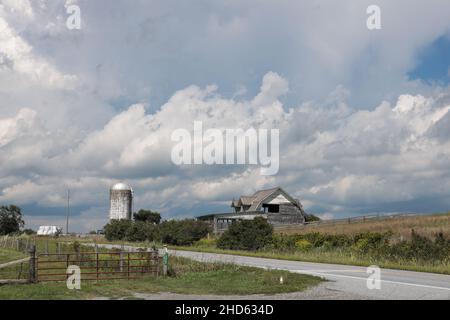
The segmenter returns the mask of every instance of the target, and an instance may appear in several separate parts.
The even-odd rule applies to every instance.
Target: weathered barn
[[[198,216],[197,219],[210,222],[214,229],[214,233],[220,233],[227,229],[230,224],[237,220],[251,220],[259,216],[268,220],[272,225],[297,224],[305,222],[305,213],[299,200],[292,197],[280,187],[276,187],[271,189],[257,191],[253,196],[242,196],[237,200],[233,200],[231,204],[233,212],[229,213],[221,213]]]

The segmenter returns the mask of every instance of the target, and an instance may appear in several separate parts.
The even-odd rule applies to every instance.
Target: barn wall
[[[301,210],[296,206],[291,203],[284,204],[280,204],[280,208],[279,213],[268,213],[268,222],[274,225],[287,224],[303,223],[305,220],[304,216]]]

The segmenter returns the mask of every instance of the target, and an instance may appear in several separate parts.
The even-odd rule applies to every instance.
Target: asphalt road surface
[[[450,300],[450,275],[446,275],[390,269],[380,269],[379,289],[375,288],[369,289],[368,282],[372,287],[378,283],[367,279],[370,275],[365,267],[332,264],[303,262],[251,257],[233,255],[170,250],[171,255],[181,256],[200,261],[211,262],[225,262],[248,266],[273,269],[286,270],[292,272],[308,274],[318,276],[329,281],[320,286],[321,291],[327,291],[310,298],[351,299],[443,299]],[[125,245],[124,250],[133,250],[137,248]],[[121,247],[114,245],[101,245],[108,248]]]

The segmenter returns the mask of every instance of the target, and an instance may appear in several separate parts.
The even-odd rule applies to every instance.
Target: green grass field
[[[23,258],[25,258],[27,255],[23,253],[10,249],[0,249],[0,264],[16,260]]]

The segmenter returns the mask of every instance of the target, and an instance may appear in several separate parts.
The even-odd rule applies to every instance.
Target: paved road
[[[315,296],[314,298],[334,298],[381,299],[445,299],[450,300],[450,275],[445,275],[389,269],[381,269],[381,289],[368,289],[367,284],[367,279],[369,275],[365,267],[292,261],[250,257],[232,255],[170,250],[170,254],[189,258],[200,261],[210,262],[214,261],[234,263],[235,264],[265,268],[285,270],[292,272],[308,274],[319,276],[330,281],[321,286],[322,293]],[[134,247],[125,246],[125,250],[134,250]],[[112,245],[101,245],[108,248],[119,247]]]

